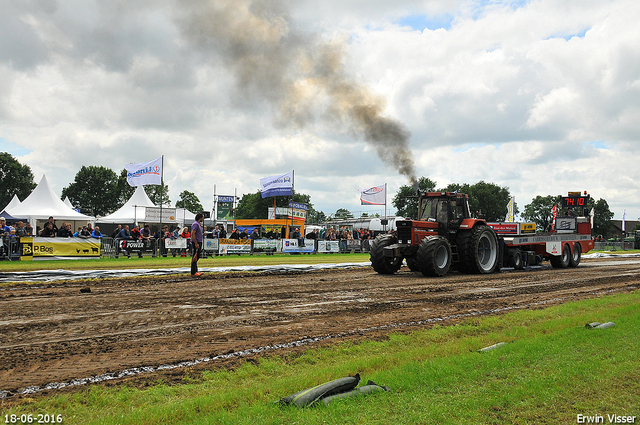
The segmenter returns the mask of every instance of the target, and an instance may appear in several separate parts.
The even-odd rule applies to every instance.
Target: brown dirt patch
[[[599,261],[585,261],[576,269],[511,272],[488,275],[462,275],[453,273],[443,278],[426,278],[403,267],[399,273],[389,276],[379,275],[369,268],[281,274],[261,274],[243,273],[207,275],[199,279],[183,276],[135,278],[9,286],[0,291],[0,389],[12,395],[25,388],[124,371],[131,368],[172,364],[315,337],[329,338],[300,347],[287,347],[264,351],[260,355],[284,354],[343,341],[384,338],[391,332],[405,332],[430,326],[432,319],[451,317],[444,323],[453,323],[453,315],[500,314],[496,309],[532,308],[598,296],[608,291],[631,291],[640,285],[640,262]],[[160,378],[171,383],[196,370],[234,366],[257,355],[211,360],[194,366],[117,379],[105,385],[112,385],[127,381],[142,385]]]

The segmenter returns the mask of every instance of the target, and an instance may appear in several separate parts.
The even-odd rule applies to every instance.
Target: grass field
[[[170,257],[145,257],[141,258],[133,257],[108,258],[79,260],[50,260],[28,261],[8,261],[0,262],[0,271],[9,272],[67,269],[69,270],[122,269],[138,268],[143,269],[177,268],[190,266],[191,257]],[[236,255],[209,257],[199,260],[199,267],[220,267],[244,265],[250,265],[305,264],[337,263],[352,262],[364,262],[369,260],[369,253],[347,253],[341,254],[291,255],[287,254],[263,255]]]
[[[540,310],[525,310],[498,316],[470,319],[456,325],[419,330],[409,335],[391,334],[388,340],[356,344],[344,343],[325,349],[309,349],[299,355],[262,357],[257,364],[247,363],[234,370],[215,370],[186,377],[183,384],[170,386],[161,383],[142,389],[124,386],[106,388],[93,386],[74,393],[24,400],[16,405],[0,404],[2,419],[23,415],[56,414],[67,424],[367,424],[569,424],[579,423],[579,415],[602,417],[609,424],[607,415],[635,416],[635,423],[640,423],[640,308],[640,291],[569,303]],[[275,403],[280,398],[313,386],[359,372],[364,384],[368,380],[390,387],[391,391],[307,409],[278,407]],[[594,321],[614,321],[616,327],[600,330],[588,330],[583,325]],[[476,351],[498,342],[510,342],[484,354]]]

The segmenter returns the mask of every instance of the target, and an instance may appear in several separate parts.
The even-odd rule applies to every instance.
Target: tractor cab
[[[464,219],[470,218],[470,211],[468,201],[468,195],[449,192],[423,192],[419,194],[419,221],[433,222],[438,224],[438,235],[449,238],[451,232],[455,232],[460,226]]]

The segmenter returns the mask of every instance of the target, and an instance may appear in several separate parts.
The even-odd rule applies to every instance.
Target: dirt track
[[[606,291],[630,291],[640,287],[640,261],[586,260],[577,269],[512,272],[481,276],[452,274],[444,278],[425,278],[403,267],[399,274],[388,276],[379,275],[369,268],[289,274],[222,274],[193,279],[188,276],[154,277],[104,280],[87,283],[62,282],[58,284],[4,287],[0,292],[0,388],[8,397],[24,388],[123,371],[135,367],[172,364],[260,347],[297,341],[307,337],[332,337],[312,346],[350,339],[379,338],[390,332],[407,331],[426,326],[441,318],[447,323],[455,321],[454,315],[500,314],[500,309],[535,308],[600,295]],[[214,360],[201,364],[197,368],[214,368],[225,364],[232,360]],[[167,374],[177,379],[186,369],[178,368]],[[298,348],[288,347],[272,350],[279,354]],[[148,379],[156,379],[161,371],[145,374]],[[79,291],[89,286],[91,293]]]

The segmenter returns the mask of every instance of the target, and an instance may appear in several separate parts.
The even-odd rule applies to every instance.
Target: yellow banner
[[[101,243],[99,239],[89,238],[91,239],[69,238],[46,238],[37,237],[33,238],[21,238],[22,252],[22,259],[29,260],[35,257],[99,257],[100,253]]]
[[[219,243],[221,244],[230,245],[251,245],[251,240],[249,239],[219,239]]]

